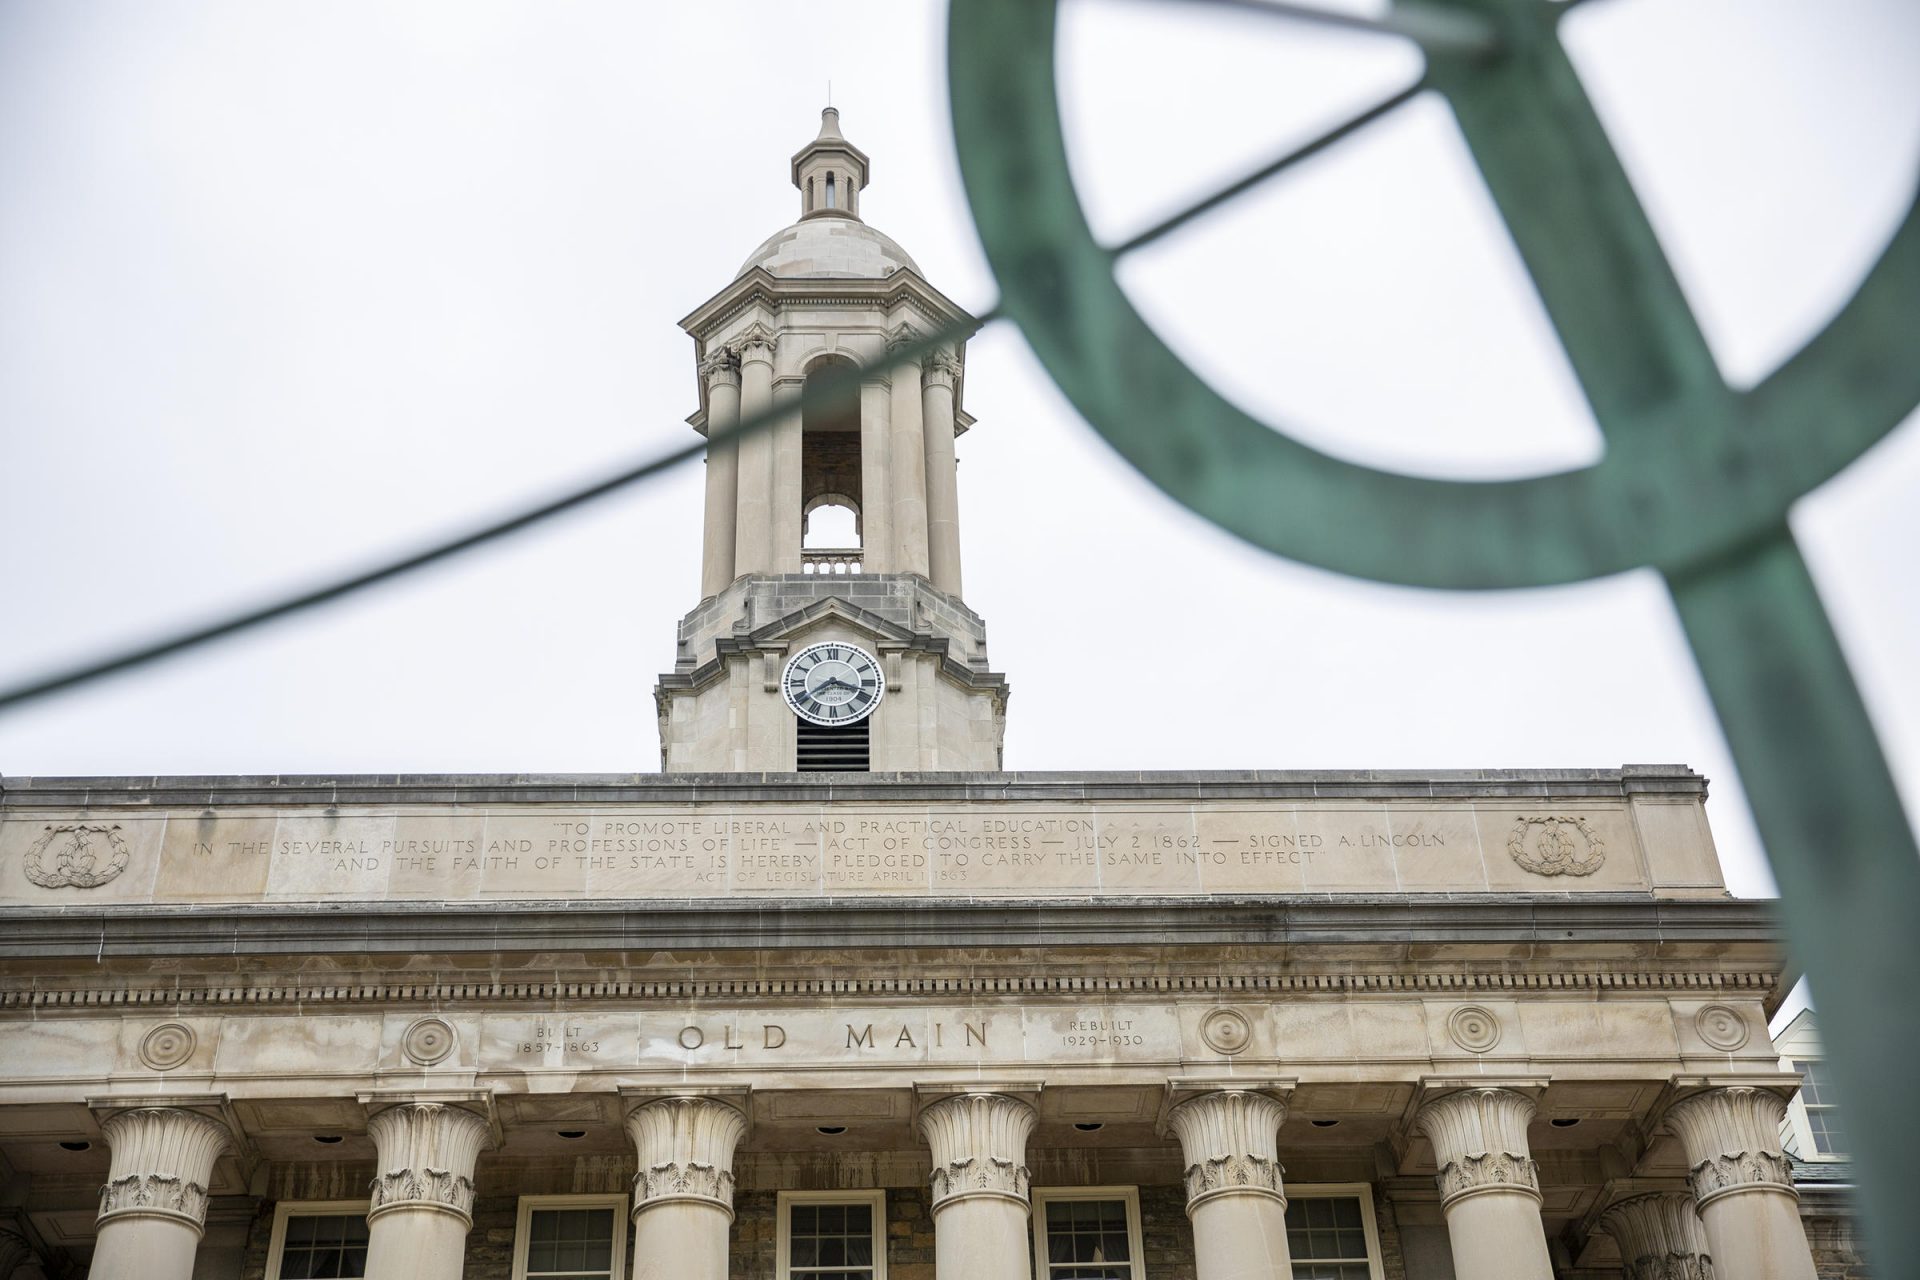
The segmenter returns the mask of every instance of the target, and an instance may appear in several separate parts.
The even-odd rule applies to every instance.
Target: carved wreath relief
[[[421,1169],[405,1168],[377,1173],[369,1185],[370,1211],[397,1204],[423,1203],[447,1206],[462,1214],[471,1215],[474,1197],[472,1180],[449,1170],[426,1167]]]
[[[192,1056],[196,1045],[196,1035],[190,1027],[178,1022],[168,1022],[155,1027],[144,1036],[138,1050],[142,1062],[152,1070],[167,1071],[182,1065]]]
[[[1552,815],[1521,818],[1510,833],[1507,843],[1509,853],[1522,869],[1544,876],[1590,876],[1604,865],[1606,852],[1604,844],[1583,817]]]
[[[1251,1041],[1251,1026],[1247,1018],[1237,1010],[1217,1009],[1206,1015],[1201,1024],[1200,1037],[1207,1047],[1224,1056],[1235,1055],[1244,1050]]]
[[[987,1156],[983,1158],[969,1157],[954,1160],[933,1170],[931,1181],[933,1200],[936,1206],[948,1198],[967,1193],[988,1192],[1026,1200],[1030,1186],[1030,1172],[1025,1165],[998,1156]]]
[[[1498,1045],[1502,1032],[1498,1018],[1489,1010],[1480,1006],[1469,1005],[1458,1008],[1449,1016],[1447,1025],[1450,1036],[1461,1049],[1477,1054],[1488,1052]]]
[[[195,1182],[165,1174],[131,1174],[102,1185],[98,1217],[103,1218],[116,1214],[137,1212],[160,1213],[185,1217],[197,1223],[204,1221],[208,1194],[206,1188]]]
[[[28,881],[45,888],[75,887],[90,888],[105,884],[119,875],[128,865],[130,854],[118,824],[109,826],[86,824],[50,824],[24,855],[23,869]]]
[[[1695,1027],[1702,1040],[1713,1048],[1726,1052],[1736,1051],[1746,1045],[1750,1034],[1747,1024],[1738,1011],[1726,1005],[1716,1004],[1702,1007],[1695,1016]]]
[[[436,1016],[415,1020],[401,1036],[401,1050],[414,1063],[424,1066],[434,1065],[448,1057],[456,1047],[457,1037],[452,1025]]]

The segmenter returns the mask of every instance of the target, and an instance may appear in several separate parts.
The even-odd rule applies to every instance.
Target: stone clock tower
[[[688,421],[703,434],[782,403],[795,406],[771,430],[708,450],[700,601],[679,625],[675,666],[655,690],[666,772],[987,771],[1000,769],[1007,685],[988,663],[983,620],[962,601],[955,440],[973,421],[963,410],[965,343],[864,375],[900,347],[967,315],[925,280],[908,254],[860,216],[870,160],[841,134],[836,110],[826,109],[818,136],[792,158],[791,177],[801,194],[799,220],[762,243],[727,286],[681,322],[695,343],[701,405]],[[799,397],[810,381],[828,374],[844,391],[802,412]]]

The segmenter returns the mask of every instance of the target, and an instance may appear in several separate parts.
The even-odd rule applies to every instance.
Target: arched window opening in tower
[[[825,204],[828,209],[836,208],[836,187],[834,174],[830,171],[826,174],[825,187]]]
[[[827,355],[815,361],[806,371],[807,391],[827,393],[803,410],[801,487],[802,573],[850,574],[863,572],[864,537],[860,383],[853,363],[840,355]],[[819,386],[823,378],[832,380],[829,389]]]

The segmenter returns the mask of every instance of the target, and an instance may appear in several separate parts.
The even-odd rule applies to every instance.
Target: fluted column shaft
[[[1730,1280],[1813,1280],[1816,1274],[1791,1181],[1790,1165],[1778,1139],[1787,1101],[1772,1091],[1744,1086],[1712,1089],[1675,1103],[1667,1116],[1686,1153],[1692,1188],[1716,1270]]]
[[[1473,1088],[1440,1097],[1423,1105],[1414,1123],[1431,1140],[1439,1167],[1438,1181],[1456,1275],[1481,1280],[1554,1280],[1539,1208],[1541,1202],[1537,1169],[1527,1142],[1527,1128],[1536,1113],[1534,1101],[1517,1091],[1497,1088]]]
[[[923,1110],[918,1124],[932,1151],[932,1212],[935,1229],[935,1280],[1026,1280],[1031,1271],[1027,1231],[1030,1179],[1025,1146],[1037,1119],[1031,1106],[1015,1098],[989,1093],[970,1093],[943,1098]]]
[[[912,362],[891,367],[890,438],[890,497],[892,508],[894,560],[892,571],[916,573],[924,577],[929,574],[926,477],[920,363]],[[917,335],[903,329],[889,345],[891,350],[918,339]]]
[[[734,579],[738,486],[738,446],[732,440],[717,444],[710,443],[707,451],[701,597],[715,596]],[[703,367],[708,392],[707,425],[709,438],[738,426],[740,403],[740,371],[731,353],[723,350]]]
[[[487,1120],[472,1111],[437,1103],[406,1103],[376,1111],[369,1119],[368,1132],[376,1147],[376,1168],[370,1191],[367,1280],[458,1280],[463,1273],[467,1235],[471,1227],[476,1162],[491,1136]]]
[[[869,377],[862,381],[860,392],[861,492],[861,537],[864,573],[876,574],[893,571],[893,525],[891,503],[891,391],[888,379]]]
[[[739,442],[734,575],[774,573],[773,553],[774,432],[763,429],[749,434]],[[740,412],[743,422],[769,410],[772,404],[774,338],[771,332],[756,324],[737,341],[741,375]]]
[[[227,1126],[205,1115],[172,1108],[145,1108],[118,1112],[104,1121],[101,1127],[111,1151],[109,1179],[101,1191],[97,1238],[90,1276],[102,1280],[191,1280],[198,1243],[202,1237],[213,1165],[231,1142]]]
[[[1188,1213],[1193,1228],[1196,1280],[1292,1280],[1285,1219],[1286,1201],[1277,1149],[1277,1133],[1285,1117],[1285,1106],[1269,1095],[1242,1091],[1222,1091],[1195,1096],[1174,1106],[1168,1122],[1182,1145]]]
[[[1714,1272],[1702,1224],[1691,1195],[1681,1192],[1656,1192],[1626,1198],[1609,1207],[1600,1219],[1599,1229],[1615,1239],[1621,1255],[1623,1280],[1714,1280]]]
[[[962,593],[957,491],[957,463],[955,455],[955,386],[961,366],[945,354],[928,358],[922,374],[922,397],[930,577],[936,587],[957,597]]]
[[[634,1280],[727,1280],[734,1185],[732,1166],[735,1150],[747,1127],[743,1113],[725,1101],[704,1097],[674,1097],[648,1102],[628,1114],[626,1125],[637,1152],[638,1170],[633,1184]]]

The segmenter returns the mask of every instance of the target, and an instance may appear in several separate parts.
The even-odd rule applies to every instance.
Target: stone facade
[[[831,114],[791,166],[802,214],[689,318],[701,400],[691,424],[709,436],[700,592],[658,693],[661,775],[0,779],[0,1279],[268,1280],[298,1257],[379,1280],[516,1280],[535,1235],[579,1246],[553,1269],[637,1280],[792,1280],[781,1260],[872,1212],[890,1280],[1027,1280],[1048,1244],[1105,1264],[1131,1253],[1128,1280],[1287,1280],[1335,1265],[1373,1280],[1569,1280],[1713,1265],[1722,1280],[1813,1280],[1858,1269],[1839,1219],[1813,1215],[1818,1273],[1776,1128],[1795,1086],[1765,1034],[1788,977],[1768,907],[1728,897],[1704,813],[1706,782],[1682,766],[1432,772],[1008,773],[999,769],[1007,690],[961,588],[953,437],[966,428],[964,315],[858,212],[871,167]],[[818,642],[868,651],[837,685],[863,767],[816,773],[800,746],[838,721],[802,707],[788,656]],[[852,506],[862,546],[810,552],[801,536],[814,502]]]

